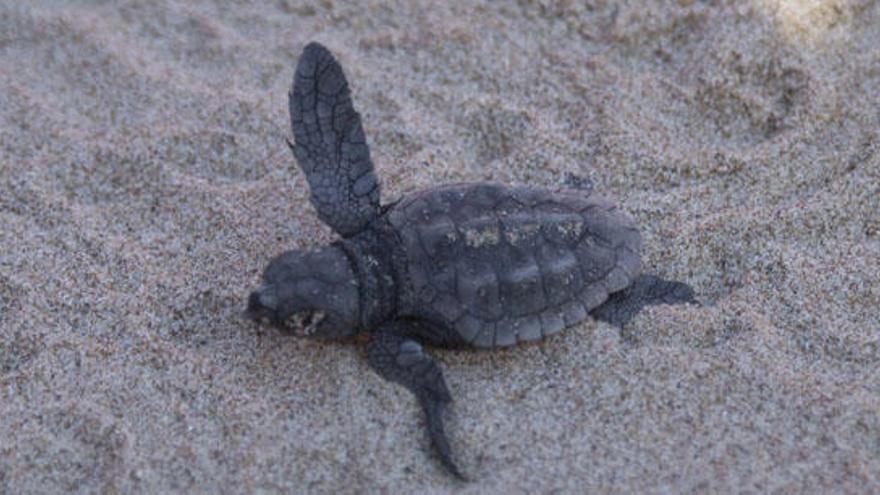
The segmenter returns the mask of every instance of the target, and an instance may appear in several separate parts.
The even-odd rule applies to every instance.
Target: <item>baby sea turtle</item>
[[[464,478],[453,460],[442,422],[443,409],[452,399],[439,366],[421,345],[492,348],[539,340],[580,322],[589,315],[621,327],[647,304],[695,302],[693,290],[685,284],[640,274],[640,236],[631,219],[608,201],[584,189],[556,192],[537,187],[511,187],[488,183],[452,184],[412,193],[391,204],[380,205],[380,190],[358,112],[353,109],[349,88],[339,63],[325,47],[313,42],[303,49],[288,99],[294,142],[289,144],[309,183],[312,203],[319,217],[342,237],[334,243],[311,251],[290,250],[275,258],[264,271],[263,284],[249,296],[247,313],[252,319],[269,322],[286,333],[310,338],[338,338],[366,334],[368,363],[384,378],[403,385],[415,394],[426,414],[428,434],[444,466],[454,475]]]

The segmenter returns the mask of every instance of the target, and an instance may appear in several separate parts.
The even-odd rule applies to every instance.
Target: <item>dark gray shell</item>
[[[400,237],[406,260],[402,276],[405,287],[398,313],[400,317],[417,317],[434,323],[441,328],[452,328],[457,334],[457,339],[478,347],[506,346],[551,335],[582,320],[613,293],[627,287],[640,270],[640,237],[631,220],[606,200],[582,191],[553,192],[531,187],[508,187],[492,184],[454,184],[412,194],[391,208],[386,217]]]

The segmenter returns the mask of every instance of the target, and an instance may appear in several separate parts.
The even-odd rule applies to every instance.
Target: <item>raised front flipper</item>
[[[385,379],[403,385],[415,394],[426,414],[428,432],[432,443],[438,454],[443,465],[453,474],[460,479],[465,479],[453,461],[450,446],[444,431],[442,415],[445,408],[452,400],[440,368],[430,355],[425,352],[419,343],[405,336],[407,332],[406,324],[402,322],[391,322],[384,325],[371,336],[367,346],[367,351],[370,365]]]
[[[360,232],[379,212],[380,190],[359,115],[353,106],[348,85],[340,65],[326,48],[316,43],[309,43],[300,57],[289,98],[289,108],[294,140],[290,145],[300,167],[307,177],[311,192],[311,200],[320,218],[342,236],[347,237]]]
[[[684,303],[699,304],[695,297],[693,289],[683,282],[665,280],[652,275],[640,275],[624,290],[611,294],[607,301],[590,312],[593,318],[610,323],[621,328],[635,316],[644,306],[660,304],[680,304]]]

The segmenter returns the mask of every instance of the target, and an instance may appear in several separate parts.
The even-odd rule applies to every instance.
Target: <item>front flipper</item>
[[[384,325],[371,336],[366,348],[370,364],[384,379],[403,385],[415,394],[426,414],[428,432],[432,443],[438,454],[443,465],[454,475],[460,479],[466,479],[452,460],[451,448],[444,432],[442,415],[446,405],[452,401],[441,370],[432,357],[425,352],[419,343],[406,336],[405,322],[392,322]]]
[[[683,282],[665,280],[652,275],[639,275],[630,286],[623,290],[610,295],[607,301],[590,312],[593,318],[610,323],[621,328],[635,316],[644,306],[659,304],[679,304],[684,303],[699,304],[695,297],[693,289]]]
[[[320,218],[342,236],[347,237],[360,232],[379,212],[380,190],[359,115],[353,106],[348,85],[340,65],[326,48],[316,43],[311,43],[305,47],[297,66],[292,89],[289,95],[289,110],[295,142],[291,147],[299,165],[307,177],[311,193],[311,200]]]

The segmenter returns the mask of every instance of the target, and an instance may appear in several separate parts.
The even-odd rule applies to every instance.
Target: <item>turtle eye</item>
[[[325,316],[325,312],[316,310],[306,310],[292,314],[286,321],[286,325],[296,336],[305,337],[309,337],[315,334],[319,325]]]

